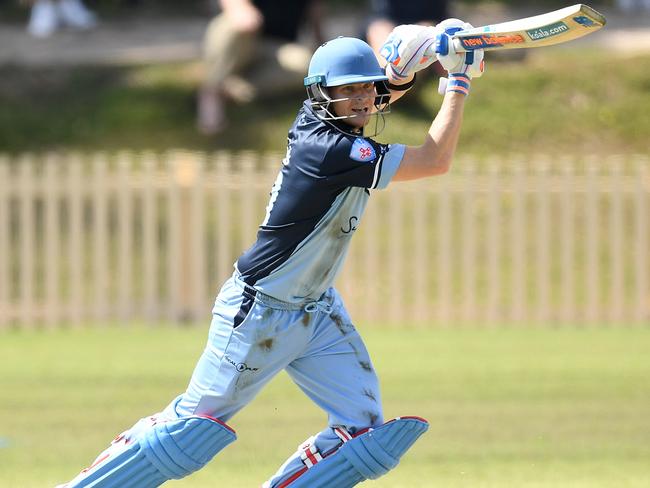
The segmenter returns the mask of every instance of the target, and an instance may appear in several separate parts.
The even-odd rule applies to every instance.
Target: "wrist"
[[[395,81],[388,76],[390,80],[386,81],[386,85],[389,90],[396,91],[406,91],[410,89],[414,85],[416,81],[416,74],[414,73],[403,80]]]
[[[466,96],[468,95],[470,90],[471,84],[471,77],[465,73],[460,73],[449,73],[447,83],[446,92],[455,92],[460,93]]]
[[[395,85],[405,84],[411,81],[414,74],[409,74],[403,75],[398,72],[397,71],[392,63],[389,62],[385,68],[385,75],[389,78],[388,83]]]

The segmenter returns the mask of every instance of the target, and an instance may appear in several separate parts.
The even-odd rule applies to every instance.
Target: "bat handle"
[[[449,41],[451,41],[451,45],[454,52],[459,53],[465,52],[469,51],[462,45],[461,39],[453,37],[447,37],[446,39],[444,35],[439,35],[436,40],[427,50],[425,54],[430,57],[436,56],[436,54],[440,54],[444,55],[449,53]]]
[[[468,52],[469,50],[464,47],[462,43],[460,38],[452,38],[453,47],[455,52],[457,53]]]

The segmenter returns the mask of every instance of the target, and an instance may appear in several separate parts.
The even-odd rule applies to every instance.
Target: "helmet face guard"
[[[333,104],[340,102],[358,98],[358,97],[331,98],[326,87],[319,83],[315,83],[307,86],[307,94],[311,102],[311,106],[316,116],[323,121],[343,121],[359,117],[357,114],[343,115],[336,114]],[[365,125],[362,134],[368,137],[373,137],[379,134],[385,127],[385,115],[390,113],[390,93],[384,81],[374,82],[375,92],[373,103],[374,111],[368,115],[368,121]],[[360,135],[359,130],[350,125],[344,124],[351,129],[342,128],[340,123],[334,126],[339,130],[352,135]],[[374,130],[366,130],[373,125],[374,121]]]
[[[353,38],[339,37],[320,46],[313,55],[310,64],[308,74],[304,81],[308,96],[315,114],[321,120],[330,122],[340,131],[357,136],[362,135],[373,136],[378,134],[385,126],[384,115],[390,112],[390,92],[386,85],[387,77],[383,69],[379,65],[374,53],[368,44],[358,39]],[[327,88],[338,86],[373,82],[375,88],[375,92],[373,104],[374,110],[369,116],[375,119],[375,130],[370,134],[365,134],[366,127],[371,124],[370,118],[361,131],[353,126],[345,123],[345,121],[360,116],[356,114],[346,115],[337,115],[332,104],[358,98],[356,97],[332,99]]]

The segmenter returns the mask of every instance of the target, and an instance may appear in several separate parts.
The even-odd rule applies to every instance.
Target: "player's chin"
[[[353,126],[358,128],[362,128],[367,125],[370,119],[370,111],[355,111],[352,115],[348,120],[348,123]]]

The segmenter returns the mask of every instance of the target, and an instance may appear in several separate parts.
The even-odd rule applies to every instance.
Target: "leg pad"
[[[400,458],[411,446],[428,428],[428,424],[425,420],[418,417],[402,417],[390,421],[375,429],[368,430],[346,442],[336,451],[326,454],[323,460],[309,468],[305,468],[278,484],[273,488],[326,488],[335,486],[339,488],[350,488],[367,479],[376,479],[397,466]]]
[[[101,454],[92,466],[63,487],[68,488],[155,488],[170,479],[178,479],[186,476],[204,466],[222,449],[236,439],[236,433],[225,424],[215,419],[197,416],[191,416],[152,424],[151,427],[138,432],[133,438],[128,438],[128,431],[123,441],[119,440]]]

